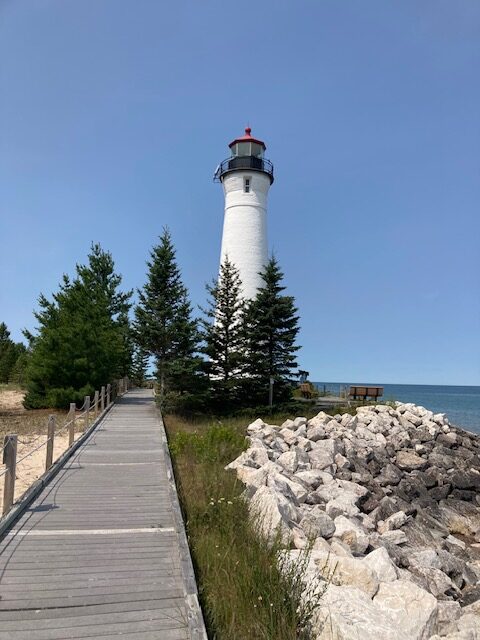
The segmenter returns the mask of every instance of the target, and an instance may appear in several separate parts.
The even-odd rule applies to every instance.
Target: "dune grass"
[[[225,471],[224,466],[233,460],[246,448],[245,427],[248,422],[245,418],[234,418],[221,421],[207,420],[188,421],[177,416],[167,415],[165,420],[180,498],[199,587],[199,594],[210,638],[217,640],[306,640],[310,638],[309,630],[313,604],[302,601],[303,577],[308,559],[306,552],[294,566],[280,568],[278,559],[281,546],[280,541],[267,545],[257,534],[248,517],[248,506],[242,495],[244,488],[232,471]],[[280,424],[286,416],[269,416],[268,422]]]

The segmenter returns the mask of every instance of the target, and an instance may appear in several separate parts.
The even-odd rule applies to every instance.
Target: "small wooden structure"
[[[375,400],[383,396],[384,391],[384,387],[372,386],[361,386],[351,385],[349,389],[349,398],[355,400],[369,400],[367,399]]]

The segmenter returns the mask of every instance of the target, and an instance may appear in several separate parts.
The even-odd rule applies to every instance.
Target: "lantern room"
[[[251,135],[251,127],[245,128],[245,135],[237,138],[228,145],[231,152],[231,156],[222,162],[217,169],[214,176],[214,181],[222,181],[224,174],[237,170],[251,170],[265,173],[269,176],[271,184],[273,181],[273,164],[268,160],[264,158],[266,147],[265,143]]]

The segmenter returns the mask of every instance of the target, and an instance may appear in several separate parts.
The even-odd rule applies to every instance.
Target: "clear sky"
[[[165,224],[171,228],[184,278],[195,304],[205,304],[204,286],[218,270],[223,212],[222,188],[211,180],[216,165],[228,155],[227,144],[250,123],[253,134],[265,140],[277,174],[269,199],[269,243],[284,269],[289,292],[295,296],[301,313],[300,364],[317,380],[383,383],[480,384],[480,210],[480,3],[475,0],[322,0],[272,1],[49,0],[0,0],[0,317],[20,340],[22,327],[33,328],[37,295],[55,290],[63,272],[73,272],[75,263],[85,261],[92,240],[112,252],[127,288],[143,285],[147,253]]]

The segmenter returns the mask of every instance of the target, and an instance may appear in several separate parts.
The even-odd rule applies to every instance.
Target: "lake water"
[[[451,386],[429,385],[403,385],[386,384],[380,385],[384,387],[384,400],[397,400],[403,402],[410,402],[424,407],[436,413],[446,413],[451,423],[480,434],[480,386]],[[323,384],[331,392],[338,393],[341,387],[349,386],[351,383],[314,382],[323,391]]]

